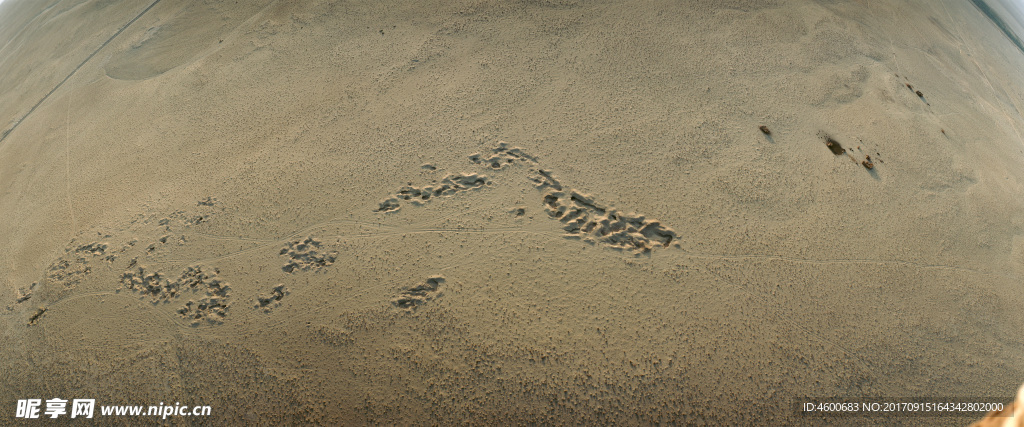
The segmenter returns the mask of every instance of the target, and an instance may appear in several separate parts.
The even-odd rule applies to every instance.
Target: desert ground
[[[14,423],[17,399],[92,398],[100,405],[211,405],[210,418],[96,417],[102,423],[394,425],[651,424],[765,425],[837,423],[836,417],[797,414],[797,401],[830,397],[990,397],[1009,402],[1024,378],[1024,54],[973,2],[948,0],[810,1],[361,1],[4,0],[0,7],[0,424]],[[919,425],[921,417],[864,417],[842,422]],[[941,417],[926,422],[964,426],[972,417]]]

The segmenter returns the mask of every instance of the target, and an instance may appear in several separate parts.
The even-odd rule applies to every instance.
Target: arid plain
[[[969,1],[442,1],[5,1],[0,6],[0,402],[0,425],[12,419],[16,398],[95,398],[98,404],[153,405],[160,401],[211,406],[218,422],[352,424],[772,424],[829,422],[795,414],[796,400],[826,397],[990,396],[1009,400],[1024,380],[1024,54]],[[865,418],[857,423],[914,424],[919,418]],[[970,419],[940,417],[929,422],[963,424]],[[178,418],[175,423],[206,423],[210,419]],[[110,418],[107,423],[158,422]]]

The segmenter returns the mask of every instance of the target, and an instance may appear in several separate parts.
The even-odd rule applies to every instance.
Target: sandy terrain
[[[757,1],[651,2],[503,1],[383,2],[7,0],[0,4],[0,401],[0,425],[13,419],[17,398],[95,398],[98,404],[154,405],[161,401],[210,406],[219,423],[420,424],[620,423],[770,424],[833,421],[795,413],[796,400],[827,397],[974,396],[1010,401],[1024,378],[1024,73],[1024,54],[969,1]],[[921,418],[865,418],[862,423],[915,424]],[[157,422],[156,418],[107,418],[105,423]],[[928,421],[964,425],[970,417]]]

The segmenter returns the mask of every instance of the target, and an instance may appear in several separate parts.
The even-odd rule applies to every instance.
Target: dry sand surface
[[[95,398],[98,404],[154,405],[164,402],[211,406],[216,423],[419,424],[650,424],[814,424],[837,419],[796,415],[796,400],[821,397],[984,396],[1009,401],[1024,379],[1024,55],[979,9],[967,1],[446,1],[438,2],[5,0],[0,9],[0,425],[12,422],[17,398]],[[855,423],[918,424],[921,418],[856,418]],[[106,418],[105,423],[156,423],[159,418]],[[968,425],[972,418],[927,418],[928,423]],[[175,423],[209,424],[210,418],[176,418]]]

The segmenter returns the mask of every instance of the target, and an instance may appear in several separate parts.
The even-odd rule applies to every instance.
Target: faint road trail
[[[118,36],[126,29],[150,10],[162,0],[155,0],[135,17],[122,26],[111,36],[90,54],[61,81],[56,85],[45,95],[24,115],[15,122],[13,126],[0,136],[0,147],[3,147],[4,142],[9,135],[29,116],[42,104],[100,51]]]

